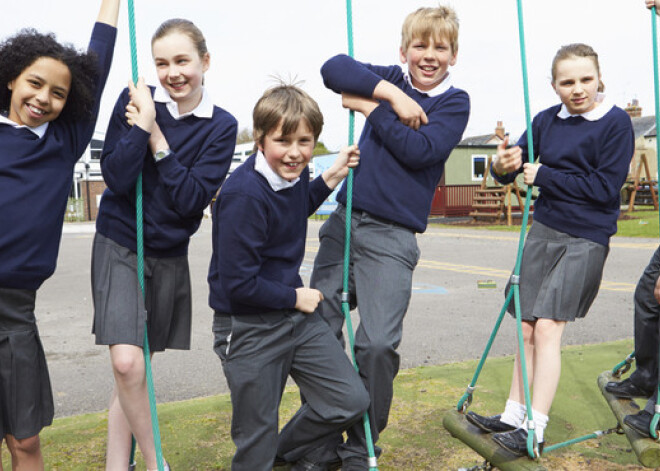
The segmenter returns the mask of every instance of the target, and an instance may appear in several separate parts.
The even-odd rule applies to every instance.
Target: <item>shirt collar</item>
[[[179,114],[178,105],[170,96],[168,92],[161,86],[157,86],[154,93],[154,101],[164,103],[166,107],[174,119],[178,120],[186,117],[192,115],[202,118],[212,118],[214,105],[206,88],[203,88],[202,99],[196,108],[189,112],[183,114]]]
[[[588,112],[577,114],[571,114],[563,103],[557,115],[560,119],[565,119],[572,117],[580,116],[586,120],[591,121],[596,121],[600,119],[608,113],[613,108],[614,104],[608,101],[604,93],[598,93],[595,100],[600,104]]]
[[[298,177],[290,182],[279,175],[271,168],[262,152],[258,149],[255,160],[255,171],[264,176],[272,189],[276,192],[293,187],[301,179]]]
[[[45,134],[48,128],[49,122],[47,122],[39,126],[35,127],[31,127],[24,125],[20,125],[11,120],[3,115],[0,114],[0,124],[7,124],[12,126],[17,129],[24,128],[28,129],[30,131],[35,134],[38,138],[42,138]]]
[[[427,95],[430,97],[435,97],[444,93],[452,86],[452,79],[451,75],[449,71],[447,71],[442,81],[434,88],[428,91],[424,91],[420,90],[413,85],[410,76],[409,70],[407,65],[401,67],[404,75],[404,79],[411,87],[419,92]]]

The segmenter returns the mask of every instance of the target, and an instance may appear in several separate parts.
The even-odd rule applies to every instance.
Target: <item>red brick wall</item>
[[[83,200],[84,216],[84,220],[95,220],[98,214],[97,197],[101,195],[107,187],[104,181],[100,180],[83,180],[81,182],[81,196]],[[88,194],[89,196],[89,202],[88,199]]]

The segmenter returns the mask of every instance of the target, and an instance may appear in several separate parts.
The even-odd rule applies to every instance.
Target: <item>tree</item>
[[[253,141],[253,133],[251,129],[247,128],[243,128],[238,132],[237,137],[236,144],[241,144],[251,142]]]
[[[326,147],[323,142],[319,140],[316,145],[313,152],[313,156],[327,154],[332,153]]]

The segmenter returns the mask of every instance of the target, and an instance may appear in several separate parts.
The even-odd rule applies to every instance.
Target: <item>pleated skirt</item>
[[[524,246],[520,274],[520,302],[522,319],[529,321],[544,318],[560,321],[573,321],[578,318],[585,317],[597,294],[600,286],[604,265],[610,248],[587,239],[572,236],[556,230],[535,221],[530,229]],[[514,299],[512,299],[507,309],[510,314],[515,315]],[[509,283],[504,294],[511,288]]]
[[[54,416],[54,407],[52,391],[45,355],[38,331],[34,312],[36,292],[31,290],[0,288],[0,437],[10,434],[19,440],[38,435],[42,428],[51,424]]]
[[[145,322],[147,326],[150,351],[155,352],[167,349],[190,349],[192,306],[190,277],[187,256],[164,258],[144,257],[145,294],[143,298],[137,276],[137,259],[135,253],[111,240],[97,233],[94,240],[92,259],[92,291],[94,307],[94,316],[92,332],[96,335],[96,344],[101,345],[128,344],[143,347]]]

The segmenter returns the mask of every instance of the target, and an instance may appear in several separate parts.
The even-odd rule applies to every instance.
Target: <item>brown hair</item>
[[[603,92],[605,88],[604,84],[600,79],[600,71],[598,55],[592,47],[582,43],[573,43],[561,47],[557,52],[552,62],[551,71],[552,80],[554,84],[556,79],[557,65],[560,61],[574,57],[581,57],[590,58],[593,62],[596,68],[599,78],[598,92]]]
[[[459,21],[455,11],[451,8],[447,6],[439,6],[437,7],[423,7],[409,14],[404,21],[402,31],[401,49],[405,51],[413,40],[417,38],[425,39],[429,37],[446,39],[450,44],[453,54],[456,54],[458,50],[458,41]]]
[[[277,128],[281,121],[282,135],[286,136],[296,131],[301,121],[305,120],[313,134],[316,143],[323,127],[323,116],[316,102],[305,92],[296,86],[282,84],[266,90],[255,106],[253,112],[253,135],[255,142],[255,152],[259,144],[263,144],[263,140],[267,134]]]
[[[151,43],[152,47],[156,41],[173,32],[178,32],[186,35],[191,39],[197,50],[200,58],[203,58],[208,52],[206,41],[202,32],[195,24],[188,20],[179,18],[174,18],[165,21],[156,30],[152,37]]]

